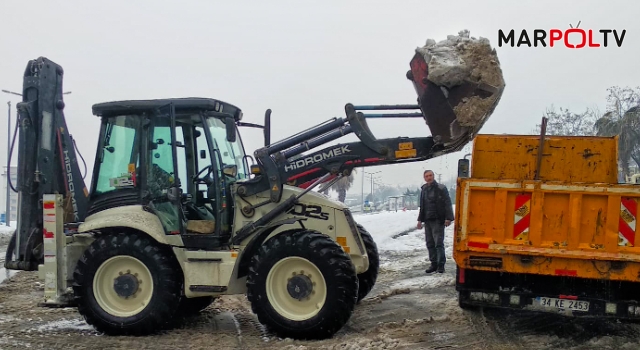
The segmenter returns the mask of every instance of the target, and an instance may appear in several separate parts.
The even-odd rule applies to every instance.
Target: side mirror
[[[228,142],[235,142],[236,140],[236,128],[235,119],[232,117],[225,117],[225,123],[227,136],[226,137]]]
[[[265,119],[263,131],[264,133],[264,142],[265,142],[264,146],[268,146],[270,143],[270,125],[271,113],[271,109],[267,109],[266,113],[265,114]]]
[[[468,178],[469,176],[469,171],[470,163],[469,159],[464,158],[466,159],[459,159],[458,164],[458,177],[464,178]]]
[[[231,177],[235,178],[237,174],[237,165],[227,165],[223,167],[223,174],[229,177]]]

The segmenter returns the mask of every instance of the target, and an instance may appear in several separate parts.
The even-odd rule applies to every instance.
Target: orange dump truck
[[[460,160],[457,181],[454,256],[457,265],[456,288],[459,294],[460,306],[464,308],[473,305],[557,312],[575,316],[594,315],[628,318],[640,317],[640,235],[636,224],[640,185],[618,184],[618,138],[499,135],[479,135],[475,137],[471,160]]]

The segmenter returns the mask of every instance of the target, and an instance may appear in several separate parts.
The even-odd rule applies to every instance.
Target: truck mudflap
[[[456,289],[458,293],[459,303],[461,308],[484,307],[519,310],[526,312],[535,312],[554,313],[566,316],[579,317],[590,317],[626,319],[640,319],[640,283],[635,282],[598,280],[561,276],[550,276],[515,274],[474,270],[458,268],[456,272]]]

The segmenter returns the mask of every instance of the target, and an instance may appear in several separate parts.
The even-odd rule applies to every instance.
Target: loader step
[[[222,259],[220,258],[188,258],[187,261],[192,262],[222,262]]]
[[[209,234],[183,234],[181,237],[186,248],[191,248],[207,250],[214,251],[221,250],[221,248],[229,243],[230,235],[220,236]]]
[[[193,285],[189,287],[190,290],[194,292],[225,292],[228,288],[225,286],[202,285]]]

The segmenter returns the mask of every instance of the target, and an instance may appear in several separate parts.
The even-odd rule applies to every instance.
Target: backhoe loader
[[[18,226],[7,252],[6,269],[36,271],[44,282],[43,306],[74,306],[89,324],[107,335],[146,335],[171,326],[175,320],[201,311],[220,295],[246,294],[259,321],[278,336],[299,339],[329,338],[345,325],[358,302],[370,292],[376,281],[379,264],[377,246],[366,229],[357,223],[346,205],[318,193],[358,167],[420,161],[460,149],[468,140],[468,134],[447,146],[434,141],[434,137],[376,139],[367,126],[366,118],[380,115],[365,115],[362,110],[419,110],[412,113],[384,115],[390,117],[451,115],[451,107],[445,104],[431,105],[423,102],[434,99],[460,98],[452,88],[446,97],[440,89],[420,90],[419,105],[379,106],[345,106],[346,118],[334,118],[276,143],[270,143],[271,110],[267,110],[264,125],[243,122],[242,109],[214,98],[178,98],[108,102],[92,105],[92,111],[101,121],[91,185],[87,190],[79,167],[77,149],[65,121],[62,91],[63,68],[45,57],[29,61],[23,79],[23,101],[18,104],[18,121],[12,144],[19,129],[17,192],[19,196]],[[266,144],[252,155],[246,155],[238,129],[242,127],[263,128]],[[351,133],[357,135],[359,142],[339,144],[311,153],[303,153]],[[467,85],[464,95],[487,94],[485,87]]]

